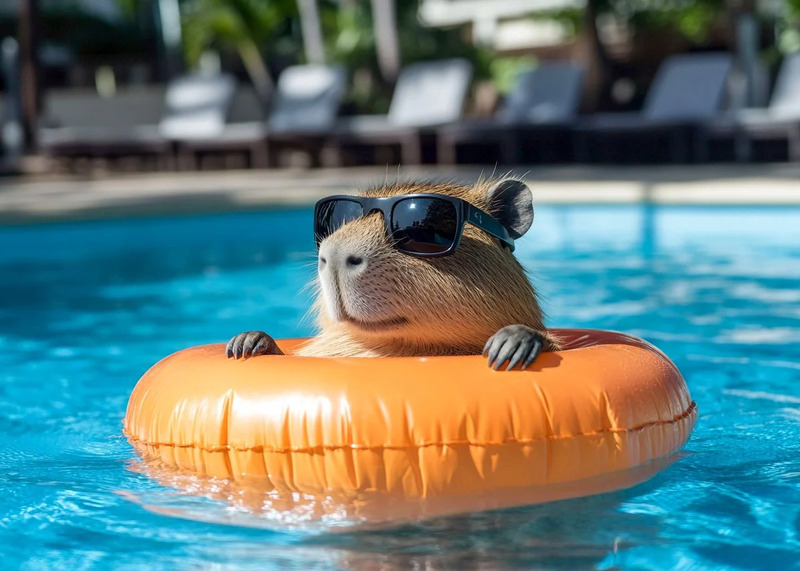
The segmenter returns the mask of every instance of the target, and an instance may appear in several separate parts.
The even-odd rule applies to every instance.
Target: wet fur
[[[344,288],[328,287],[328,300],[345,305],[351,313],[368,320],[407,319],[408,323],[389,330],[366,332],[356,325],[332,319],[325,307],[325,296],[318,278],[316,282],[318,293],[313,310],[320,332],[297,352],[302,356],[403,356],[480,354],[487,340],[502,328],[514,324],[523,324],[542,334],[546,350],[556,350],[559,342],[546,331],[536,293],[514,255],[496,239],[470,224],[466,224],[459,248],[452,255],[433,258],[419,258],[400,253],[389,242],[381,213],[374,213],[344,225],[327,239],[363,253],[368,261],[366,272]],[[487,191],[495,181],[482,181],[473,186],[424,183],[399,183],[371,188],[361,194],[368,196],[387,196],[424,192],[448,195],[463,199],[495,216],[499,205],[488,204]]]

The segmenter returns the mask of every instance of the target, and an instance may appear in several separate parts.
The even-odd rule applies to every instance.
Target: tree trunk
[[[395,0],[371,0],[372,13],[375,32],[377,56],[378,62],[382,77],[388,84],[393,85],[399,73],[401,62],[397,26]]]
[[[264,104],[269,104],[274,90],[274,85],[264,60],[255,43],[250,40],[243,40],[237,47],[237,49],[250,79],[257,94]]]
[[[321,28],[321,23],[317,4],[317,0],[298,0],[298,6],[300,15],[301,29],[305,54],[307,62],[321,64],[325,63],[325,56],[324,43]]]
[[[178,0],[156,0],[154,6],[156,22],[158,33],[158,48],[157,52],[159,56],[158,67],[158,72],[162,80],[167,81],[180,74],[183,68],[183,58],[181,44],[182,40],[181,31],[180,10]]]
[[[41,106],[39,52],[41,28],[40,23],[40,11],[39,0],[20,0],[19,27],[20,44],[19,48],[20,60],[20,96],[21,102],[24,134],[26,143],[26,149],[34,151],[37,147],[37,128]]]
[[[593,112],[597,110],[609,82],[611,73],[609,57],[605,48],[600,39],[597,27],[597,0],[587,0],[582,23],[583,35],[581,43],[581,58],[584,62],[586,73],[584,97],[583,105],[586,111]]]
[[[739,69],[743,78],[742,93],[734,93],[732,104],[742,106],[758,106],[766,103],[766,94],[768,90],[768,80],[765,69],[759,59],[760,30],[756,15],[756,6],[754,0],[728,0],[727,5],[729,19],[735,46]]]

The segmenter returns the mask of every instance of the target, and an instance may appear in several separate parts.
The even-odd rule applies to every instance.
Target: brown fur
[[[387,236],[382,215],[377,212],[344,225],[325,240],[329,245],[365,258],[366,267],[362,273],[353,277],[340,273],[325,286],[317,279],[318,296],[314,306],[320,333],[298,352],[307,356],[406,356],[480,354],[487,340],[505,325],[522,324],[541,332],[546,340],[545,350],[558,349],[557,341],[546,332],[537,296],[522,267],[507,248],[501,248],[498,240],[470,224],[466,224],[459,248],[451,255],[433,258],[423,258],[406,255],[393,248]],[[451,184],[401,183],[371,188],[362,193],[367,196],[388,196],[421,192],[432,192],[461,198],[493,215],[495,209],[488,202],[487,191],[494,181],[484,181],[472,186]],[[331,315],[331,307],[345,308],[347,314],[363,321],[382,322],[401,319],[405,322],[376,330],[369,330]]]

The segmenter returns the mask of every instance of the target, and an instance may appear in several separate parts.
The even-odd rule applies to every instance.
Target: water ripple
[[[303,287],[313,276],[313,245],[309,211],[0,228],[0,242],[18,245],[0,251],[0,540],[4,568],[105,569],[110,568],[355,569],[797,569],[800,558],[800,298],[800,209],[716,209],[572,206],[539,208],[533,229],[519,242],[517,252],[541,294],[552,325],[623,330],[650,340],[672,357],[685,375],[701,415],[685,457],[650,480],[629,490],[543,505],[433,519],[385,529],[363,529],[335,513],[320,526],[304,526],[302,512],[264,522],[263,514],[245,508],[220,485],[218,498],[193,496],[191,480],[159,481],[130,469],[138,463],[120,431],[128,395],[138,377],[159,358],[185,346],[220,341],[241,330],[266,329],[280,337],[309,335],[311,328],[303,319],[311,293]]]

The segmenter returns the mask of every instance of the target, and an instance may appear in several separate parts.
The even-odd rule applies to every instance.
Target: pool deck
[[[397,180],[448,180],[468,182],[484,177],[511,174],[527,181],[533,189],[535,203],[625,203],[767,205],[800,205],[800,164],[746,164],[627,166],[526,166],[497,170],[475,167],[376,167],[306,170],[291,169],[114,174],[94,176],[75,176],[39,174],[33,176],[0,178],[0,224],[21,224],[47,221],[202,213],[310,205],[320,197],[336,193],[347,193],[364,186]]]

